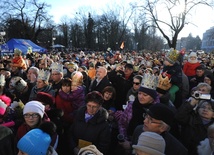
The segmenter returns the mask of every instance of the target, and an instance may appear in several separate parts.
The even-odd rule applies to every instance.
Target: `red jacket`
[[[183,67],[183,71],[186,76],[195,76],[196,74],[196,68],[201,65],[200,64],[199,62],[195,63],[186,62]]]

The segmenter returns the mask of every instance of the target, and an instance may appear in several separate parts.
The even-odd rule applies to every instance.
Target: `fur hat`
[[[52,106],[54,103],[54,97],[51,95],[45,92],[39,92],[37,95],[37,96],[36,100],[43,103],[43,105],[48,105]]]
[[[19,140],[17,145],[18,149],[30,155],[46,155],[51,142],[51,138],[49,134],[46,133],[40,129],[32,129],[27,133]]]
[[[27,102],[24,107],[23,111],[23,115],[27,113],[34,112],[34,113],[38,113],[41,117],[42,119],[45,112],[45,107],[41,102],[37,101],[29,101],[31,102]]]
[[[153,118],[159,120],[163,121],[164,122],[168,125],[171,126],[174,120],[174,114],[172,110],[170,109],[165,105],[161,103],[156,104],[152,105],[147,111],[147,114]]]
[[[103,155],[96,147],[95,145],[91,145],[81,148],[79,152],[78,151],[78,155]]]
[[[153,155],[164,155],[165,148],[166,144],[164,139],[163,138],[163,137],[158,134],[154,132],[143,132],[139,137],[137,145],[133,145],[133,148],[136,149],[137,149],[146,153]]]

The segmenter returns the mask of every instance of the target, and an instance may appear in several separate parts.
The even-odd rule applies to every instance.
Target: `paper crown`
[[[17,76],[14,77],[12,77],[10,81],[10,85],[9,83],[10,87],[11,87],[18,91],[19,92],[25,91],[24,90],[27,86],[27,82],[24,81],[21,77]]]
[[[16,55],[19,55],[19,57],[22,53],[23,52],[19,49],[15,48],[14,51],[15,56]]]
[[[0,86],[3,86],[1,87],[5,86],[6,80],[5,82],[5,77],[2,73],[0,76]]]
[[[52,63],[50,69],[51,67],[52,72],[55,71],[55,72],[59,72],[63,73],[63,65],[56,62],[54,62]]]
[[[158,78],[158,83],[156,91],[162,94],[164,94],[169,90],[172,85],[170,82],[170,80],[168,76],[164,77],[163,77],[161,73]]]
[[[45,70],[41,69],[43,70],[39,70],[38,77],[38,79],[45,80],[43,81],[48,81],[50,76],[50,71],[49,70]]]
[[[180,53],[180,52],[172,48],[170,50],[166,55],[166,59],[172,64],[173,64],[178,60]]]
[[[80,71],[76,71],[72,73],[72,86],[81,86],[83,82],[83,75]]]
[[[144,76],[143,77],[141,86],[147,88],[155,90],[157,86],[158,82],[158,77],[153,74],[149,73],[144,73]]]

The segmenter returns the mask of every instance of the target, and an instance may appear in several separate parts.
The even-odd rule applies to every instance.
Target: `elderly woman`
[[[72,147],[73,150],[75,154],[77,154],[80,148],[86,146],[83,144],[92,144],[96,146],[98,150],[104,154],[106,154],[110,143],[110,129],[109,125],[107,121],[107,116],[108,116],[107,112],[103,107],[102,109],[103,98],[101,94],[97,91],[93,91],[93,92],[88,93],[86,97],[86,106],[81,107],[78,111],[76,117],[76,118],[71,128]]]
[[[40,70],[39,73],[36,84],[32,89],[31,92],[29,99],[29,101],[34,100],[36,100],[38,92],[45,92],[53,96],[54,97],[55,95],[55,91],[51,88],[53,87],[49,84],[48,80],[49,82],[50,72],[48,70],[44,71],[45,70]]]

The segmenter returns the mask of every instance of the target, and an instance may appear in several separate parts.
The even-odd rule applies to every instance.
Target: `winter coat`
[[[95,91],[99,91],[101,94],[103,90],[106,86],[111,86],[111,83],[107,77],[106,75],[101,81],[97,84],[96,78],[92,81],[90,86],[89,89],[90,92]]]
[[[196,74],[196,68],[201,65],[200,64],[199,62],[195,63],[186,62],[183,67],[183,71],[185,75],[189,77],[197,75]]]
[[[85,114],[87,109],[85,105],[84,107],[82,107],[78,110],[74,123],[72,124],[71,131],[72,145],[72,149],[73,149],[78,146],[78,142],[80,139],[83,140],[90,142],[97,147],[98,150],[104,154],[108,151],[108,148],[111,140],[110,139],[110,129],[109,125],[107,121],[108,114],[106,110],[103,108],[101,108],[87,123],[85,120]]]
[[[213,152],[210,146],[209,140],[207,137],[205,140],[201,141],[199,146],[197,147],[198,153],[198,155],[212,155]]]
[[[72,103],[73,110],[74,112],[78,110],[81,107],[85,105],[85,91],[83,86],[79,86],[77,90],[73,91],[72,92],[68,94],[63,92],[64,91],[60,91],[59,94],[60,98],[67,101],[71,101]]]
[[[207,138],[207,130],[208,126],[212,124],[214,122],[213,118],[209,123],[205,124],[203,124],[203,122],[200,116],[197,112],[198,111],[192,110],[195,108],[187,101],[179,108],[175,117],[181,125],[181,140],[182,142],[186,147],[189,151],[189,155],[197,155],[197,146],[199,145],[200,141],[205,140],[203,139]]]

